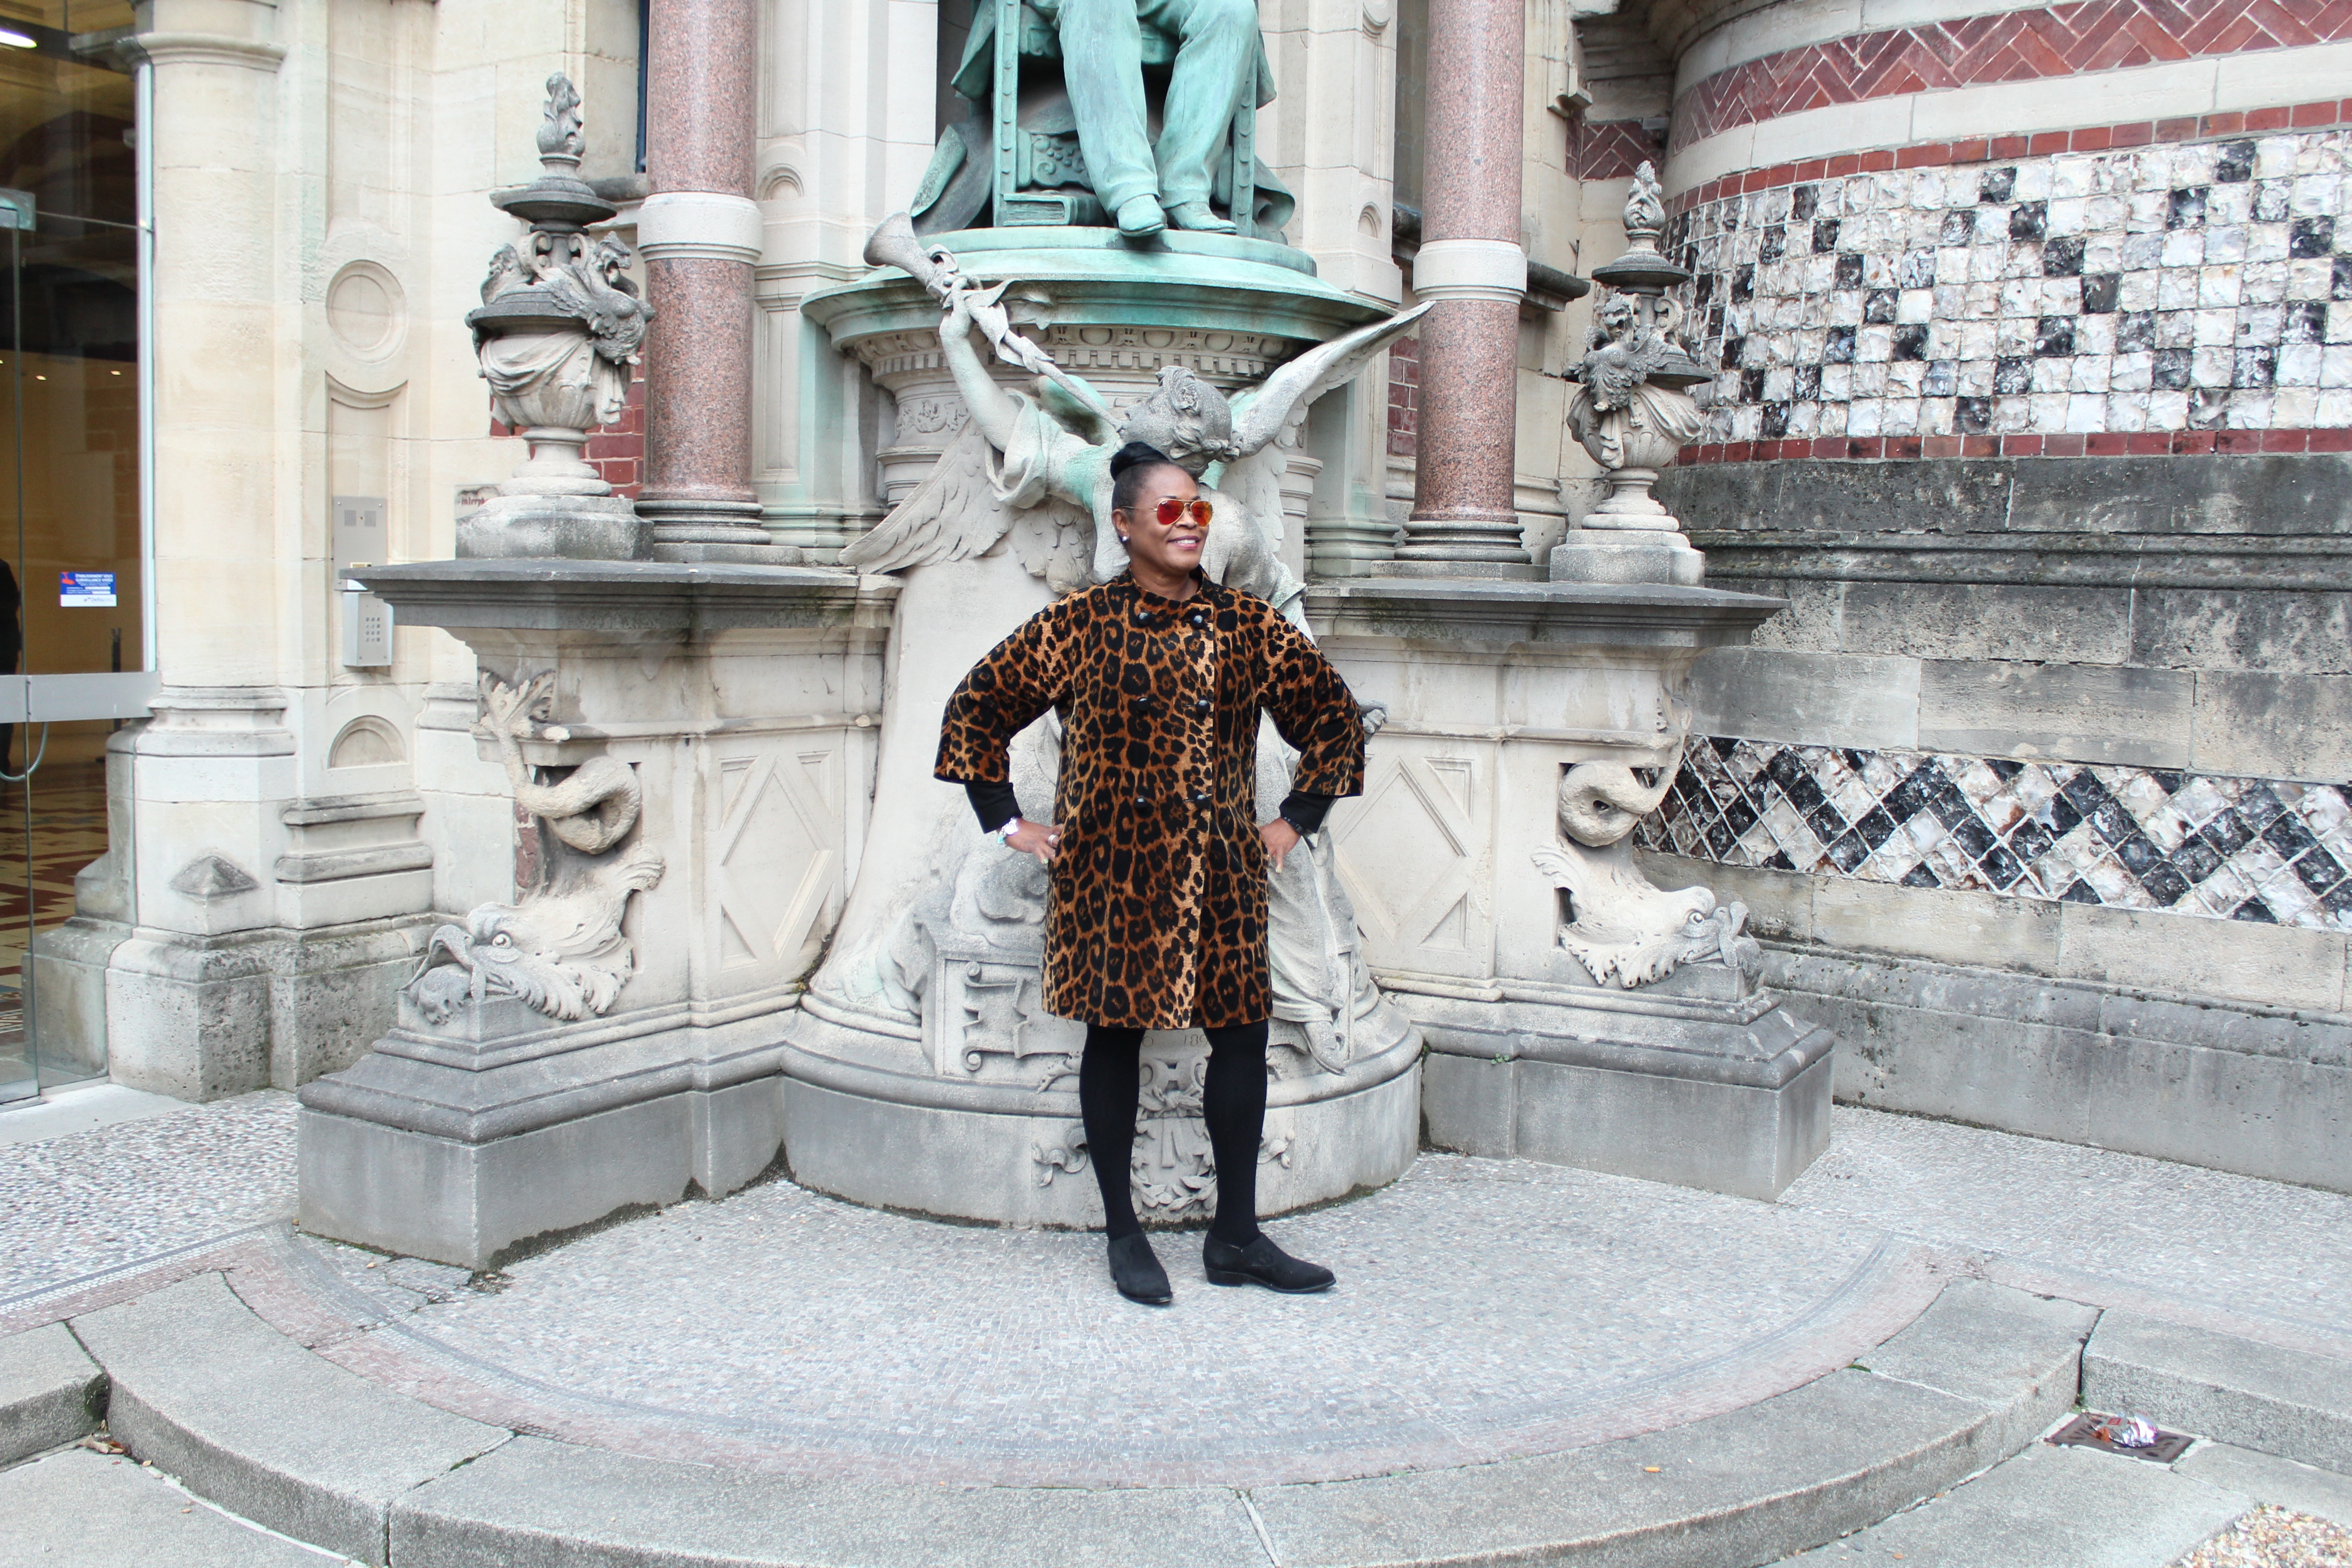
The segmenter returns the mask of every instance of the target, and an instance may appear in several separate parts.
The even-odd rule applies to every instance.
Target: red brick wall
[[[1391,456],[1412,458],[1417,454],[1418,341],[1409,337],[1395,342],[1389,351],[1389,368],[1387,425],[1387,451]]]

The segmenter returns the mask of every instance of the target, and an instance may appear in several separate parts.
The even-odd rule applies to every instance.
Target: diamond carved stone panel
[[[1343,805],[1334,826],[1339,869],[1364,932],[1367,960],[1376,971],[1402,970],[1482,976],[1491,965],[1492,912],[1487,886],[1492,861],[1489,784],[1492,763],[1485,749],[1442,742],[1427,748],[1392,742],[1376,747],[1364,796]]]
[[[721,969],[782,965],[786,978],[795,976],[813,960],[843,900],[841,784],[843,760],[838,743],[829,739],[751,756],[721,758],[718,764],[719,820],[714,828],[709,862]]]

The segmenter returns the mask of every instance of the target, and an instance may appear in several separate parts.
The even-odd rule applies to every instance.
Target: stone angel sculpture
[[[1090,385],[1059,369],[1039,367],[1036,346],[1013,334],[999,301],[1003,284],[983,289],[963,277],[948,251],[908,247],[868,255],[914,271],[942,301],[942,353],[972,416],[922,484],[872,531],[843,551],[843,563],[881,573],[981,554],[1017,528],[1022,562],[1060,594],[1117,575],[1126,561],[1110,520],[1110,458],[1125,442],[1142,441],[1158,448],[1196,478],[1213,511],[1202,566],[1214,580],[1264,597],[1302,627],[1301,584],[1281,562],[1280,438],[1300,423],[1315,399],[1355,378],[1378,353],[1414,326],[1426,304],[1309,349],[1231,398],[1184,367],[1163,367],[1153,393],[1121,416]],[[1006,362],[1041,372],[1029,394],[1006,389],[995,380],[972,342],[976,327]]]

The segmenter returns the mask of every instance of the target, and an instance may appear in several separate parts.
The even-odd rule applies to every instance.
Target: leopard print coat
[[[1073,595],[1032,617],[970,672],[948,701],[935,776],[961,784],[1007,781],[1011,740],[1050,707],[1065,726],[1055,816],[1062,839],[1051,876],[1045,937],[1044,1005],[1053,1015],[1108,1026],[1160,1029],[1248,1025],[1270,1016],[1266,879],[1254,795],[1260,710],[1300,753],[1294,787],[1333,796],[1361,793],[1366,746],[1357,702],[1319,648],[1263,600],[1203,578],[1198,596],[1180,603],[1149,594],[1127,575]]]

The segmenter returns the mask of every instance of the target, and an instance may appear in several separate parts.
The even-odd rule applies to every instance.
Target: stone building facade
[[[1660,2],[1641,29],[1672,75],[1666,174],[1701,362],[1717,372],[1705,430],[1663,488],[1709,555],[1710,580],[1785,595],[1792,606],[1748,648],[1708,655],[1699,669],[1699,726],[1708,731],[1643,840],[1664,869],[1746,899],[1781,981],[1842,1029],[1841,1092],[1864,1101],[2308,1179],[2310,1152],[2343,1135],[2347,940],[2352,940],[2352,692],[2346,651],[2345,500],[2352,473],[2351,9],[2191,4],[1740,5]]]
[[[2352,471],[2352,5],[2239,0],[1476,0],[1526,42],[1515,163],[1528,285],[1518,304],[1512,479],[1523,544],[1538,565],[1600,494],[1563,413],[1589,320],[1576,279],[1616,256],[1630,176],[1657,164],[1707,389],[1705,429],[1658,489],[1708,558],[1709,583],[1789,600],[1749,646],[1700,658],[1695,742],[1640,842],[1652,878],[1743,900],[1774,984],[1840,1034],[1839,1092],[1863,1101],[2335,1184],[2347,1184],[2352,721],[2343,500]],[[647,158],[686,110],[645,90],[645,58],[669,1],[150,0],[102,43],[141,83],[156,691],[150,714],[106,740],[112,843],[31,960],[47,1059],[192,1098],[302,1083],[351,1064],[383,1031],[432,924],[529,880],[532,839],[479,739],[475,655],[438,629],[399,628],[387,663],[347,662],[338,508],[373,501],[387,560],[448,558],[458,516],[516,467],[519,441],[492,421],[462,322],[510,225],[484,197],[534,176],[541,83],[562,71],[585,100],[584,176],[621,208],[612,230],[636,243]],[[749,85],[695,103],[751,125],[750,228],[712,251],[751,268],[749,484],[769,538],[822,566],[898,500],[892,455],[954,411],[898,405],[871,363],[836,350],[802,301],[864,273],[866,236],[917,188],[940,129],[970,5],[763,0],[740,18],[757,43]],[[1260,152],[1300,200],[1284,237],[1333,286],[1383,310],[1413,303],[1431,108],[1430,37],[1465,0],[1264,0],[1260,16],[1280,94],[1260,117]],[[1394,551],[1414,498],[1428,345],[1402,343],[1377,377],[1316,406],[1285,557],[1304,576],[1366,574]],[[625,497],[648,478],[643,388],[585,454]],[[852,876],[864,809],[839,803],[787,880]]]

